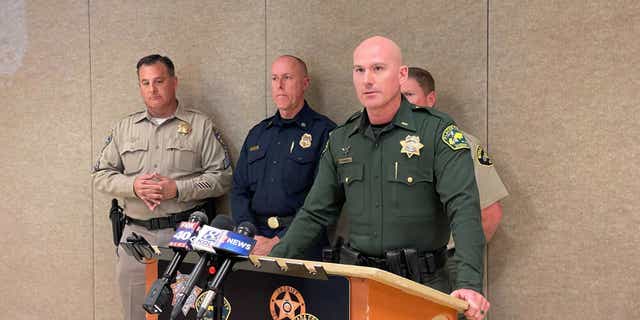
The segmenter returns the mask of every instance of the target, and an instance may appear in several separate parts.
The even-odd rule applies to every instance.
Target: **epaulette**
[[[359,119],[362,114],[363,109],[362,109],[358,111],[349,116],[345,122],[337,126],[336,129],[339,128],[346,126],[346,125],[351,123],[356,120]]]
[[[147,110],[139,110],[141,111],[137,111],[132,113],[127,116],[130,117],[146,112],[145,111]]]
[[[183,111],[196,113],[199,114],[204,114],[203,112],[197,109],[188,108],[184,107],[186,108],[183,108]]]
[[[271,116],[266,118],[259,122],[258,124],[263,124],[268,125],[275,117],[275,115],[273,115]]]
[[[445,121],[446,122],[452,122],[453,118],[447,114],[436,109],[437,108],[429,107],[422,107],[413,105],[412,107],[412,111],[414,112],[427,113],[433,116]]]

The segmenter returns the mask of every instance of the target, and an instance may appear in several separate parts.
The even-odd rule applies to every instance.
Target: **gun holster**
[[[406,271],[405,264],[403,258],[402,251],[398,249],[393,249],[395,250],[390,250],[385,252],[385,257],[388,270],[393,273],[406,278]]]
[[[353,265],[359,265],[361,258],[361,253],[353,249],[349,246],[347,245],[343,245],[340,249],[340,263],[342,264]]]
[[[112,230],[113,242],[116,247],[119,245],[123,232],[123,230],[126,224],[126,218],[123,211],[123,208],[118,205],[118,201],[114,198],[112,202],[111,208],[109,212],[109,218],[111,222],[112,226]]]
[[[324,262],[335,263],[339,263],[340,261],[340,254],[341,248],[344,242],[343,238],[342,237],[338,237],[334,246],[328,246],[323,248],[322,253],[322,261]]]

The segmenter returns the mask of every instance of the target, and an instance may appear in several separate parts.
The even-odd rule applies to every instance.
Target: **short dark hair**
[[[173,63],[169,57],[158,55],[160,54],[153,54],[144,57],[139,60],[136,66],[137,71],[138,75],[140,68],[144,65],[152,65],[157,63],[161,63],[165,65],[167,69],[170,76],[175,77],[175,68]]]
[[[300,58],[293,55],[286,54],[279,57],[286,57],[294,59],[302,68],[304,75],[307,76],[308,74],[308,69],[306,63]]]
[[[435,83],[434,79],[430,73],[426,70],[421,68],[415,67],[410,67],[409,70],[408,77],[416,80],[416,81],[421,87],[425,94],[429,94],[430,92],[435,90]]]

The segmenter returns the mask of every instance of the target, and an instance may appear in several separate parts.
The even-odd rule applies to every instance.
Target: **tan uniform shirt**
[[[207,116],[196,110],[186,109],[179,106],[174,116],[159,125],[154,123],[147,111],[135,113],[119,121],[112,130],[98,159],[93,171],[94,182],[96,189],[125,199],[125,211],[128,216],[142,220],[165,216],[190,209],[202,203],[205,198],[221,196],[230,190],[232,179],[231,163],[225,148],[216,132],[212,122]],[[133,187],[134,179],[140,175],[153,172],[175,179],[179,197],[163,201],[152,213],[135,194]]]
[[[479,193],[480,203],[481,209],[485,209],[494,203],[508,196],[508,192],[497,172],[491,160],[482,146],[479,139],[465,132],[463,132],[471,149],[471,155],[474,165],[474,170]],[[455,245],[451,237],[447,248],[453,248]]]

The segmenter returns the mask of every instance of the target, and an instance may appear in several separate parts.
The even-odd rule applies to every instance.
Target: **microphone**
[[[249,222],[242,222],[235,230],[237,235],[250,239],[251,247],[247,250],[243,245],[239,244],[233,248],[233,246],[217,247],[218,251],[226,255],[218,271],[213,278],[208,284],[207,291],[197,312],[196,319],[202,319],[207,311],[208,307],[212,302],[219,290],[220,286],[234,263],[248,256],[256,242],[253,238],[257,230],[253,224]],[[229,243],[238,243],[237,237],[229,241]]]
[[[157,279],[152,286],[142,307],[149,313],[154,314],[160,313],[168,307],[170,307],[173,296],[172,291],[169,284],[174,281],[179,267],[184,259],[187,253],[191,248],[189,245],[189,239],[195,234],[208,222],[208,218],[206,214],[200,211],[195,211],[190,216],[188,221],[181,222],[168,245],[176,252],[161,278]]]
[[[173,307],[169,320],[173,320],[177,318],[187,299],[200,277],[202,272],[210,261],[211,257],[208,250],[201,250],[200,258],[194,267],[187,282],[176,296],[176,302]],[[223,215],[217,215],[212,222],[212,226],[203,226],[196,238],[200,237],[200,233],[206,232],[205,227],[208,229],[213,228],[220,230],[234,230],[234,225],[233,221],[230,217]],[[197,250],[199,248],[193,248]],[[188,310],[184,313],[188,312]]]

